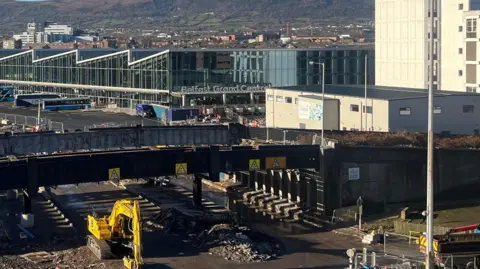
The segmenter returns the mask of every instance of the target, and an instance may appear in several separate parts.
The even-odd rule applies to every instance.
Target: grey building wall
[[[448,131],[453,134],[473,134],[475,129],[480,129],[480,96],[476,95],[469,95],[450,96],[438,96],[434,97],[434,132],[439,133],[444,131]],[[428,102],[427,98],[413,98],[411,99],[389,100],[389,127],[391,131],[427,132],[427,122]],[[402,111],[403,116],[400,113],[400,108]],[[409,110],[410,114],[405,112]]]

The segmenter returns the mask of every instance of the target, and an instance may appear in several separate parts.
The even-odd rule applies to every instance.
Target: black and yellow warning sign
[[[286,161],[286,157],[267,157],[265,160],[265,169],[283,169],[287,168]]]
[[[175,172],[176,170],[176,175],[186,175],[188,174],[187,167],[187,163],[177,163],[176,165]]]
[[[252,171],[260,170],[260,159],[250,159],[249,162],[249,170]]]
[[[120,180],[120,168],[111,168],[113,169],[109,169],[109,180],[112,181],[116,181]]]

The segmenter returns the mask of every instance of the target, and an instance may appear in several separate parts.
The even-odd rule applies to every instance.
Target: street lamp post
[[[321,140],[321,146],[323,150],[324,142],[324,121],[325,117],[324,112],[324,104],[325,104],[324,100],[325,96],[324,97],[325,91],[325,63],[320,63],[312,61],[310,61],[309,64],[312,65],[317,64],[322,66],[322,121]]]
[[[428,101],[428,129],[427,152],[427,203],[426,207],[427,227],[426,231],[427,237],[427,248],[426,255],[427,269],[434,269],[433,259],[434,257],[433,248],[433,231],[434,233],[433,224],[434,205],[433,188],[433,153],[434,155],[433,146],[433,92],[434,82],[433,84],[434,56],[434,26],[435,22],[434,15],[434,0],[430,0],[429,6],[430,24],[429,53],[429,78]]]
[[[364,92],[365,97],[364,95],[365,108],[364,112],[365,116],[365,131],[368,131],[368,127],[367,121],[368,123],[368,119],[367,117],[368,113],[367,108],[368,110],[367,99],[367,89],[368,71],[368,54],[365,54],[365,75]],[[373,110],[373,106],[372,109]],[[373,111],[371,112],[373,113]]]

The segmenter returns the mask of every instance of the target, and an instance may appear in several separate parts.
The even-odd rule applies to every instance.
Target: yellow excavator
[[[133,259],[129,254],[123,258],[124,266],[129,269],[138,269],[142,268],[143,262],[142,256],[141,233],[141,219],[139,202],[135,200],[120,200],[115,203],[110,216],[98,217],[94,215],[88,215],[88,229],[91,234],[87,238],[87,245],[92,252],[100,259],[106,259],[110,258],[123,250],[128,249],[133,255]]]

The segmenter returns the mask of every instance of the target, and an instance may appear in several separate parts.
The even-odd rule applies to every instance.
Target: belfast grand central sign
[[[271,84],[240,84],[242,85],[230,86],[211,85],[203,86],[187,86],[175,87],[174,91],[178,92],[179,91],[184,94],[210,94],[233,93],[242,93],[261,92],[265,92],[266,89],[271,87]]]

